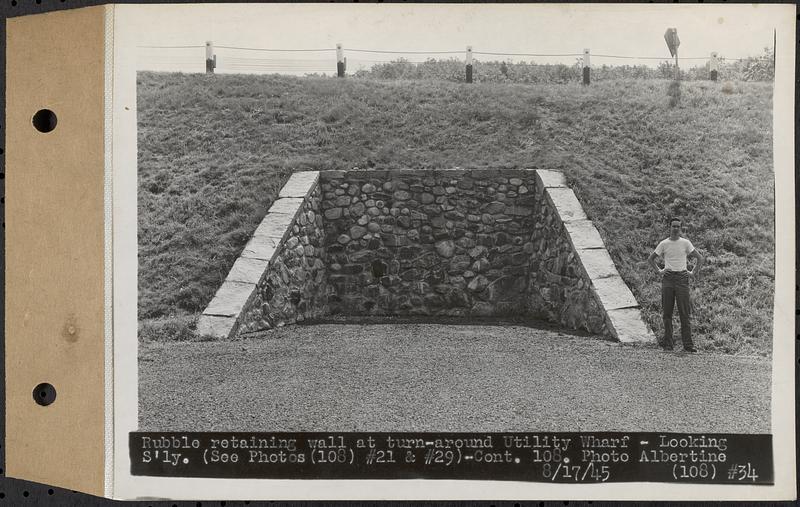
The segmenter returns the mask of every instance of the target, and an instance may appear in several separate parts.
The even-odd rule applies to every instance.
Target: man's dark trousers
[[[662,296],[663,318],[665,330],[663,346],[670,349],[674,348],[672,319],[676,300],[681,324],[681,336],[684,349],[690,349],[694,347],[691,336],[690,315],[691,305],[689,289],[689,275],[688,271],[675,272],[671,271],[666,271],[663,276],[662,283]]]

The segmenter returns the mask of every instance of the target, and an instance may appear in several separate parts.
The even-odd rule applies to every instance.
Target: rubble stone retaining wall
[[[578,204],[579,215],[567,215],[566,202],[575,196],[570,191],[556,195],[554,203],[552,193],[557,187],[544,187],[558,180],[558,174],[550,173],[539,179],[536,189],[536,215],[538,219],[532,228],[532,254],[529,259],[529,268],[527,280],[526,306],[531,316],[559,324],[570,329],[583,329],[596,334],[607,334],[603,309],[590,289],[591,283],[582,267],[581,261],[565,225],[575,218],[588,222],[589,227],[582,236],[591,234],[599,239],[599,234],[585,217]],[[560,211],[556,204],[565,204]]]
[[[462,170],[436,171],[370,171],[324,172],[321,177],[329,274],[330,308],[335,314],[354,315],[504,316],[524,314],[528,267],[532,250],[531,235],[535,221],[535,175],[534,171]]]
[[[200,333],[227,337],[328,315],[375,316],[519,317],[546,320],[570,329],[581,329],[622,341],[655,342],[641,318],[639,306],[618,274],[602,240],[560,172],[540,170],[453,170],[359,170],[293,174],[197,325]]]
[[[218,291],[198,321],[197,330],[199,334],[220,337],[231,337],[244,333],[268,329],[327,315],[326,274],[324,258],[322,218],[320,214],[320,192],[317,172],[300,172],[292,175],[247,244]]]
[[[573,191],[567,187],[563,174],[555,171],[537,170],[538,180],[537,195],[539,199],[540,232],[533,235],[540,237],[531,270],[529,297],[529,307],[534,315],[559,324],[569,329],[583,329],[624,342],[656,343],[655,337],[641,318],[641,309],[632,293],[620,276],[599,233],[587,216]],[[555,256],[552,250],[559,251]]]

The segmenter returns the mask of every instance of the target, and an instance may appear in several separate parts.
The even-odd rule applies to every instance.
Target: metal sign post
[[[675,80],[679,80],[678,53],[678,48],[680,44],[680,40],[678,36],[676,28],[668,28],[665,33],[664,37],[671,55],[675,58]]]

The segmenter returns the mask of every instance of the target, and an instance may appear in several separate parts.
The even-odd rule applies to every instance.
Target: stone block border
[[[372,315],[478,317],[511,315],[550,320],[567,328],[582,329],[623,342],[655,343],[655,337],[643,322],[639,305],[617,271],[601,237],[560,172],[547,170],[453,170],[401,170],[300,172],[292,174],[198,322],[198,334],[226,338],[332,314],[359,316]]]
[[[243,332],[258,330],[259,324],[247,321],[247,313],[273,312],[270,321],[261,323],[266,328],[295,322],[306,317],[303,311],[298,313],[295,308],[287,308],[286,301],[272,301],[275,306],[282,306],[282,315],[275,315],[276,308],[263,308],[261,291],[269,292],[270,300],[276,299],[276,291],[284,300],[295,298],[298,291],[304,292],[306,279],[304,270],[322,268],[321,249],[316,252],[305,229],[318,230],[315,208],[318,207],[318,172],[299,172],[293,174],[284,186],[231,269],[224,282],[198,320],[197,333],[222,338],[232,337]],[[287,268],[286,260],[302,259],[302,263]],[[293,271],[304,279],[298,282],[285,271]],[[308,258],[317,261],[308,265]],[[309,227],[309,215],[314,223]],[[302,253],[295,250],[300,244]]]
[[[557,211],[577,257],[583,268],[585,275],[591,283],[591,291],[603,309],[606,316],[607,334],[621,342],[628,343],[640,342],[655,343],[655,337],[641,318],[641,310],[635,298],[619,274],[598,231],[586,216],[574,192],[567,187],[565,178],[561,172],[545,170],[537,170],[537,174],[553,206]]]

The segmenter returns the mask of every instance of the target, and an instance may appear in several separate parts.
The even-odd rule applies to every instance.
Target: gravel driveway
[[[624,346],[592,337],[570,335],[551,330],[517,326],[414,324],[324,324],[277,329],[251,339],[232,342],[145,343],[139,346],[140,429],[144,431],[469,431],[646,431],[768,433],[770,429],[770,358],[713,354],[667,353],[653,347]]]

